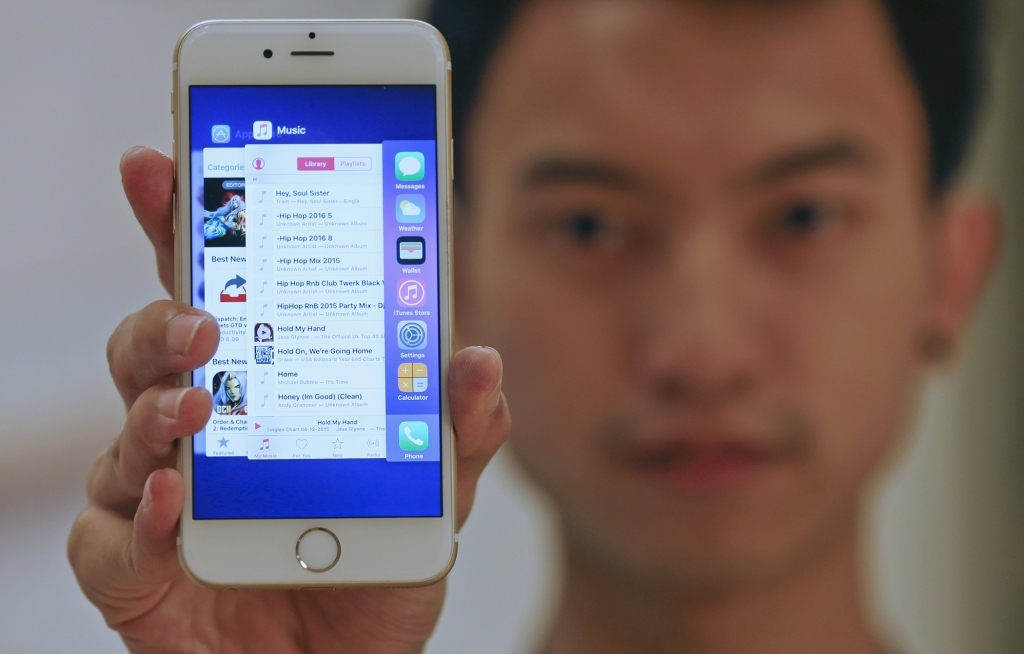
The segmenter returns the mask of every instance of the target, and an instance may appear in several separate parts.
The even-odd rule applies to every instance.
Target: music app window
[[[384,287],[385,258],[391,261],[391,247],[384,248],[381,144],[280,144],[258,143],[229,153],[210,153],[207,164],[242,164],[245,179],[233,186],[209,180],[208,187],[217,193],[207,219],[209,240],[207,277],[226,289],[219,304],[208,306],[231,334],[207,369],[220,410],[207,429],[207,452],[215,456],[244,456],[254,459],[386,458],[385,305],[422,306],[427,287],[411,279],[398,296]],[[269,120],[254,123],[254,138],[266,141],[273,132]]]

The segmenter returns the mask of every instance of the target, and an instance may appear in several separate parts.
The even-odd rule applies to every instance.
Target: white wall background
[[[164,295],[153,273],[153,254],[122,196],[116,164],[123,150],[138,143],[169,149],[172,127],[169,105],[171,55],[176,38],[191,24],[208,18],[397,16],[412,9],[409,1],[152,1],[4,0],[0,9],[0,653],[117,652],[122,646],[80,594],[65,560],[64,541],[74,515],[83,507],[84,476],[93,457],[119,430],[124,412],[107,375],[103,346],[122,316]],[[1017,184],[1024,174],[1022,106],[1024,8],[1006,0],[998,10],[994,96],[969,179],[996,188],[1008,210],[1008,255],[957,374],[940,380],[927,394],[920,426],[870,512],[870,576],[881,620],[916,652],[1024,652],[1024,359],[1024,275],[1024,202]],[[450,578],[449,601],[430,651],[436,653],[526,653],[542,632],[557,589],[556,534],[544,505],[504,457],[485,475],[475,513],[463,533],[459,561]]]

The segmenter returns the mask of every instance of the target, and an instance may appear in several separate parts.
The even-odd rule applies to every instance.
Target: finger
[[[204,427],[211,413],[213,400],[204,388],[181,388],[161,385],[152,387],[143,393],[131,407],[123,431],[109,448],[97,458],[89,477],[87,488],[90,500],[101,507],[116,511],[127,517],[134,513],[141,497],[146,480],[154,470],[176,467],[175,440],[198,432]]]
[[[136,217],[155,249],[159,278],[168,292],[173,294],[174,266],[174,238],[172,226],[173,161],[164,154],[152,148],[137,146],[125,152],[122,156],[120,167],[124,191]]]
[[[122,321],[108,342],[107,357],[114,383],[128,408],[146,388],[159,383],[174,384],[174,374],[194,370],[209,362],[219,344],[219,329],[215,320],[210,314],[183,304],[164,300],[153,303]]]
[[[184,501],[184,481],[175,470],[158,470],[151,475],[145,487],[143,499],[133,520],[91,504],[77,519],[68,540],[68,557],[79,583],[87,597],[100,608],[108,624],[115,627],[147,613],[161,600],[169,583],[181,575],[176,553],[177,524]]]
[[[460,527],[471,510],[479,477],[490,460],[506,438],[511,428],[511,420],[506,401],[501,391],[502,362],[499,354],[491,348],[471,347],[460,351],[452,360],[449,373],[449,399],[456,435],[458,487],[458,514]]]

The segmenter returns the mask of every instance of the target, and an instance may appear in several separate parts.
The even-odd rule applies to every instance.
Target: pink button
[[[297,170],[302,171],[316,170],[325,171],[334,171],[334,157],[306,157],[297,159]]]

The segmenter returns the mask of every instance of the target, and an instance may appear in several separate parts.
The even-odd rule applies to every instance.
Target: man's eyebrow
[[[526,186],[544,186],[558,184],[585,184],[625,188],[636,188],[639,184],[635,177],[621,168],[601,161],[556,156],[542,158],[529,167],[523,179]]]
[[[752,182],[759,184],[768,184],[824,168],[849,167],[869,169],[875,166],[876,158],[872,150],[853,139],[845,137],[834,137],[806,146],[795,148],[774,157],[758,167],[750,178]]]

